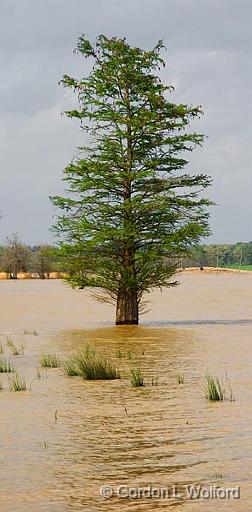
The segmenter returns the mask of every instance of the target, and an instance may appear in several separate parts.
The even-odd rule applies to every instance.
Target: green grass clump
[[[72,356],[64,362],[63,369],[66,375],[71,376],[79,376],[80,374],[80,370],[78,366],[78,360],[73,356]]]
[[[177,376],[177,381],[179,384],[183,384],[185,380],[185,378],[184,373],[178,373]]]
[[[15,344],[12,337],[8,336],[7,335],[6,340],[7,345],[14,356],[24,354],[24,352],[25,346],[23,342],[18,345]]]
[[[125,352],[121,351],[121,349],[118,349],[116,353],[116,357],[120,359],[124,358],[131,359],[132,359],[133,355],[132,357],[132,352],[129,350]]]
[[[17,372],[10,376],[8,376],[9,384],[9,390],[12,392],[16,392],[23,391],[27,390],[27,387],[25,379],[22,377],[17,373]]]
[[[151,386],[158,386],[159,384],[159,380],[158,376],[154,376],[152,375],[150,380],[149,382]]]
[[[38,336],[38,333],[36,329],[28,330],[30,329],[24,329],[24,334],[27,335],[31,335]]]
[[[142,374],[141,370],[138,366],[138,368],[132,368],[130,372],[131,374],[131,383],[133,387],[143,387],[145,384],[144,378]]]
[[[85,379],[90,380],[109,380],[120,379],[120,373],[111,360],[107,358],[103,353],[97,353],[88,344],[76,357],[76,362],[79,374]]]
[[[15,370],[11,363],[8,361],[4,359],[0,359],[0,373],[10,373],[15,371]]]
[[[124,354],[121,350],[122,349],[118,349],[116,353],[116,357],[120,359],[125,357]]]
[[[3,354],[4,353],[4,349],[2,343],[0,343],[0,353]]]
[[[11,351],[14,356],[21,355],[25,354],[24,353],[24,351],[25,347],[24,344],[17,345],[13,344],[9,346],[10,351]]]
[[[41,441],[43,442],[39,442],[38,445],[39,448],[46,450],[49,448],[49,443],[46,441]]]
[[[61,363],[57,355],[43,352],[41,355],[40,359],[40,363],[42,367],[51,368],[57,368],[59,367]]]
[[[206,379],[205,388],[205,397],[210,401],[223,401],[225,398],[225,389],[224,385],[220,382],[219,378],[208,374],[206,374],[205,379]]]

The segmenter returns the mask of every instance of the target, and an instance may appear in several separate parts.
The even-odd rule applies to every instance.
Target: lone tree
[[[70,285],[96,288],[103,301],[116,303],[116,324],[138,324],[140,307],[145,293],[156,287],[166,287],[178,284],[172,278],[176,271],[178,258],[189,253],[191,247],[208,234],[208,208],[210,201],[202,197],[201,192],[212,183],[208,176],[200,174],[185,173],[184,169],[188,163],[185,155],[203,142],[203,136],[189,129],[190,121],[202,114],[200,107],[171,103],[170,98],[173,88],[162,83],[158,75],[160,68],[165,65],[160,55],[163,45],[162,40],[149,52],[130,46],[125,39],[111,38],[100,35],[93,46],[84,36],[78,39],[77,52],[92,60],[93,65],[88,76],[77,80],[65,74],[62,81],[63,85],[72,89],[78,94],[79,110],[66,111],[67,117],[80,119],[81,128],[89,134],[88,145],[79,148],[79,155],[66,167],[64,179],[68,185],[68,197],[52,197],[53,203],[63,211],[54,228],[63,239],[60,251],[68,264]]]

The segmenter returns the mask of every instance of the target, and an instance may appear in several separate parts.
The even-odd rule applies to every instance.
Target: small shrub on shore
[[[42,367],[49,368],[57,368],[59,367],[61,363],[60,360],[56,354],[52,354],[43,352],[41,355],[40,359],[40,363]]]
[[[131,383],[133,387],[141,387],[145,386],[145,382],[140,368],[132,368],[130,372],[131,374]]]

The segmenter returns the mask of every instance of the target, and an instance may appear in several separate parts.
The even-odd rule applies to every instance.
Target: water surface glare
[[[93,512],[104,511],[113,512],[162,511],[172,507],[179,511],[250,511],[252,498],[252,456],[251,443],[252,397],[252,274],[208,275],[203,273],[181,275],[182,286],[150,295],[150,312],[143,317],[141,326],[113,327],[113,310],[110,306],[97,303],[85,291],[69,289],[60,281],[0,281],[0,339],[5,353],[0,355],[10,360],[27,381],[28,390],[18,393],[8,392],[8,375],[0,374],[3,389],[0,393],[1,411],[0,435],[1,453],[0,512]],[[121,372],[122,380],[100,382],[85,381],[78,377],[67,377],[61,369],[38,369],[41,350],[57,353],[62,360],[82,347],[86,342],[112,356]],[[167,499],[149,498],[129,499],[116,496],[106,500],[99,495],[101,485],[110,485],[116,491],[118,484],[130,488],[177,488],[181,496]],[[192,482],[203,486],[240,487],[240,500],[189,500],[184,487]],[[204,397],[204,376],[207,371],[220,376],[227,389],[231,386],[235,396],[235,402],[209,403]],[[144,388],[132,388],[129,381],[130,368],[140,366],[147,384]],[[14,356],[9,348],[7,336],[18,346],[24,345],[24,354]],[[184,384],[178,384],[178,374],[184,374]]]

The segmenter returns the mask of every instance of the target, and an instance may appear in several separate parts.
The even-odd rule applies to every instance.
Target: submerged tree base
[[[116,320],[116,325],[138,325],[139,321],[138,323],[138,320]]]

